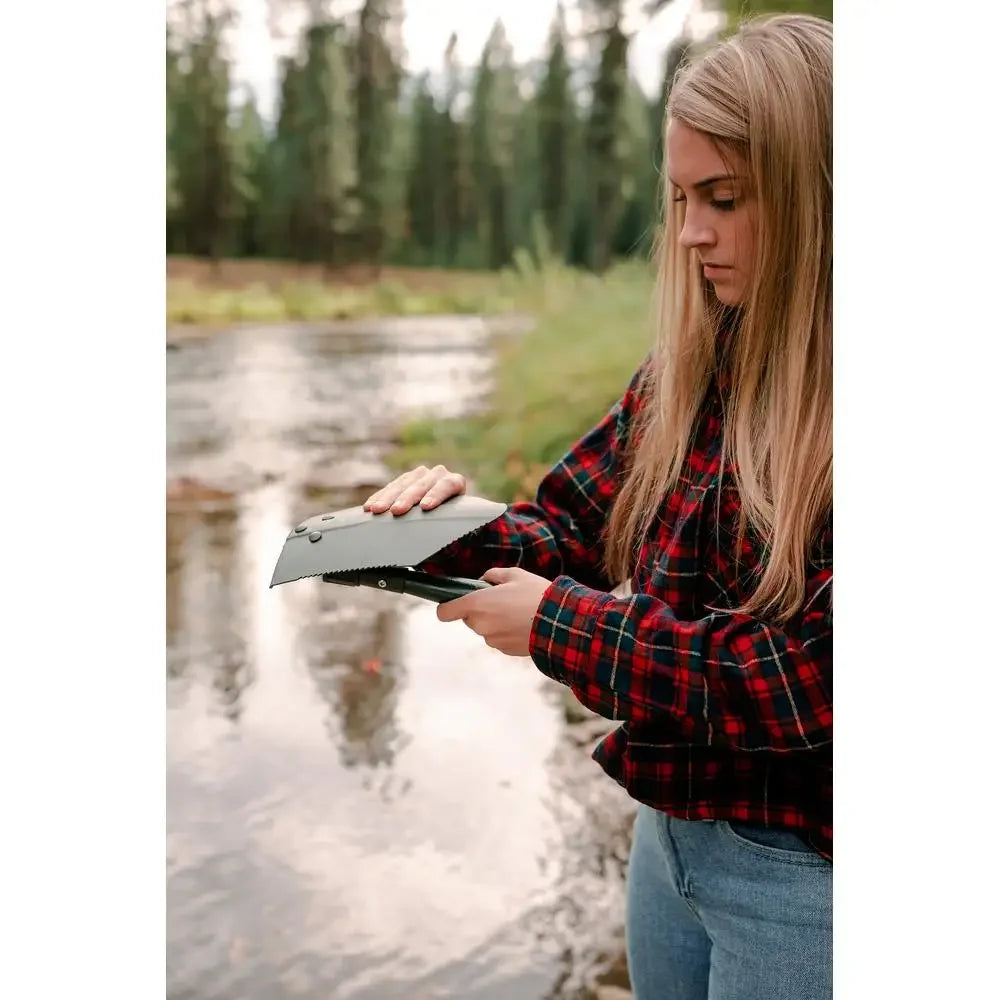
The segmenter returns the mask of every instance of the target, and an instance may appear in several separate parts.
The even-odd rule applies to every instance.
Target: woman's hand
[[[441,464],[431,469],[421,466],[403,474],[375,493],[364,502],[363,509],[376,514],[389,510],[395,515],[405,514],[418,502],[423,510],[431,509],[453,496],[466,493],[467,483],[464,476],[449,471]]]
[[[519,568],[491,568],[481,578],[495,585],[438,605],[437,614],[440,621],[464,620],[465,624],[483,638],[488,646],[511,656],[529,656],[529,640],[534,618],[543,596],[550,585],[549,580]]]

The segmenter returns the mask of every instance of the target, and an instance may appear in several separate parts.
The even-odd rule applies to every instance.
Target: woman
[[[831,991],[832,771],[832,26],[808,16],[781,16],[751,22],[677,76],[666,113],[665,219],[658,252],[658,338],[617,405],[542,479],[534,502],[514,504],[501,519],[435,555],[422,569],[465,575],[480,571],[494,586],[439,606],[442,621],[462,620],[497,650],[530,657],[544,673],[568,686],[585,706],[623,724],[596,749],[594,757],[639,802],[628,872],[626,926],[629,967],[637,1000],[830,997]],[[368,499],[371,511],[402,513],[418,502],[426,509],[465,489],[465,479],[441,467],[410,471]],[[631,597],[610,593],[628,579]]]

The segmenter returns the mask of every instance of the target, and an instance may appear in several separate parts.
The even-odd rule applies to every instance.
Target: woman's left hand
[[[534,617],[542,598],[550,583],[547,579],[518,568],[491,568],[481,578],[494,585],[438,605],[437,614],[440,621],[462,621],[483,638],[488,646],[511,656],[529,656],[529,639]]]

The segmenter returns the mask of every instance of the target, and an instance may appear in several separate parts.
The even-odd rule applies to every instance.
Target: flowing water
[[[434,605],[411,598],[308,580],[267,589],[286,531],[305,516],[358,503],[388,477],[380,459],[398,420],[425,410],[441,416],[471,412],[488,392],[492,363],[490,332],[477,319],[448,318],[333,328],[287,327],[245,328],[176,340],[167,353],[167,981],[170,1000],[431,1000],[547,1000],[596,997],[625,979],[622,960],[623,880],[633,812],[624,793],[589,759],[595,721],[569,722],[565,693],[530,664],[494,653],[463,625],[438,623]]]

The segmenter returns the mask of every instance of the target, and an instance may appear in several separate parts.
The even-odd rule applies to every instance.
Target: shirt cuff
[[[615,601],[613,595],[583,586],[567,576],[561,574],[545,590],[534,617],[529,637],[529,655],[538,668],[551,679],[570,686],[579,682],[580,673],[585,672],[593,653],[594,642],[601,615],[607,606]]]

